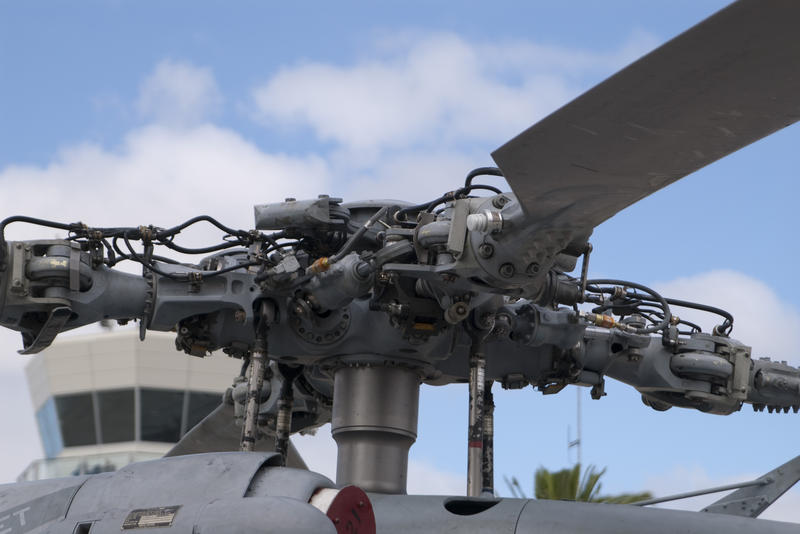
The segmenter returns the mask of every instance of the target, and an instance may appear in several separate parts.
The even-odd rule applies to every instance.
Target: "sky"
[[[329,194],[349,200],[384,197],[423,202],[455,187],[471,168],[492,164],[490,151],[622,67],[727,4],[718,0],[517,2],[429,1],[267,3],[263,2],[87,0],[81,3],[1,0],[0,19],[0,217],[20,214],[94,225],[170,225],[207,212],[233,227],[250,228],[253,204]],[[800,216],[796,206],[800,128],[795,125],[758,142],[637,203],[595,229],[591,274],[638,281],[671,295],[727,308],[737,316],[732,336],[753,347],[753,354],[800,364],[800,290],[793,274],[798,258],[796,234]],[[576,395],[582,395],[583,461],[609,469],[603,479],[604,493],[646,490],[662,495],[753,478],[798,455],[798,415],[740,412],[723,418],[676,408],[660,414],[644,406],[633,388],[608,381],[608,396],[596,401],[574,387],[548,398],[530,389],[496,392],[496,475],[498,492],[509,495],[502,477],[516,476],[528,492],[537,466],[560,470],[576,460],[565,444],[576,431]],[[424,493],[463,493],[465,484],[467,393],[463,386],[422,387],[419,438],[410,455],[409,490]],[[15,332],[0,331],[0,419],[16,431],[0,438],[0,480],[10,481],[41,453],[23,375],[24,358],[14,352],[21,344]],[[311,467],[332,476],[336,453],[325,427],[315,436],[297,440]],[[800,491],[793,490],[763,516],[800,522]],[[13,239],[54,236],[15,224],[7,234]],[[207,243],[213,237],[200,230],[187,243]],[[697,510],[703,503],[691,500],[680,505]]]

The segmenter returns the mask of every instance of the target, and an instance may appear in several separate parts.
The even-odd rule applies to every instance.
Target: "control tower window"
[[[176,443],[180,438],[182,413],[183,409],[184,391],[180,391],[142,388],[140,392],[141,400],[141,439],[145,441],[167,442]]]
[[[122,390],[106,390],[97,392],[97,399],[99,406],[101,437],[103,443],[112,443],[134,441],[135,437],[135,429],[134,392],[132,388]]]
[[[93,445],[97,443],[94,415],[94,405],[91,393],[79,393],[75,394],[59,395],[55,398],[57,412],[64,446],[67,447]]]
[[[191,429],[221,404],[221,395],[216,393],[189,392],[189,408],[187,416],[186,427],[187,431]]]

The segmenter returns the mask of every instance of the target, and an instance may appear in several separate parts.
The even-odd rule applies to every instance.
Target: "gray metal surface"
[[[308,501],[317,492],[334,486],[333,482],[321,475],[300,470],[272,466],[279,459],[276,454],[238,453],[216,453],[172,458],[132,464],[114,473],[4,485],[0,486],[0,531],[4,534],[107,534],[123,532],[155,531],[170,534],[252,534],[264,532],[336,533],[334,522]]]
[[[512,499],[470,499],[462,497],[427,496],[405,496],[370,494],[377,521],[378,534],[407,534],[437,532],[457,532],[461,534],[501,534],[677,534],[783,534],[796,533],[799,529],[795,524],[662,509],[645,509],[634,506],[560,501]]]
[[[190,430],[183,437],[164,457],[168,457],[211,452],[231,452],[239,450],[242,428],[236,424],[233,405],[224,402]],[[290,443],[286,466],[301,469],[307,469],[306,465],[296,448]],[[260,436],[255,443],[255,450],[261,452],[274,452],[274,436]]]
[[[420,378],[415,370],[403,367],[383,365],[343,367],[337,370],[334,379],[334,407],[330,429],[338,447],[337,460],[337,485],[354,484],[366,490],[387,493],[406,493],[408,450],[416,439]]]
[[[746,517],[757,517],[773,503],[800,480],[800,455],[757,479],[762,484],[743,487],[727,495],[703,509],[702,511],[720,514],[736,515]]]
[[[800,42],[797,38],[800,4],[794,0],[739,0],[634,63],[545,118],[495,151],[492,155],[532,220],[561,226],[591,228],[640,199],[714,161],[800,119]]]

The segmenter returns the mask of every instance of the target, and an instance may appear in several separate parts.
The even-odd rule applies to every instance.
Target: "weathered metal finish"
[[[494,398],[491,390],[493,382],[487,381],[485,385],[484,398],[483,439],[482,480],[482,495],[494,495]]]
[[[743,487],[725,496],[703,509],[702,511],[721,514],[738,515],[744,517],[757,517],[773,503],[800,480],[800,455],[757,479],[760,484]]]
[[[334,405],[331,426],[332,434],[338,445],[337,464],[337,485],[356,485],[368,491],[402,494],[406,492],[408,452],[416,438],[420,380],[417,370],[404,367],[375,365],[377,366],[351,366],[340,368],[335,372]]]
[[[254,450],[255,443],[258,437],[258,429],[257,425],[258,421],[259,408],[261,400],[260,396],[265,374],[267,356],[265,351],[259,350],[255,350],[250,355],[248,379],[248,392],[247,401],[245,407],[245,415],[242,429],[240,450],[250,452]]]
[[[168,457],[211,452],[227,452],[237,450],[241,443],[241,426],[236,424],[234,408],[232,403],[224,402],[187,433],[164,457]],[[303,469],[309,469],[295,448],[290,441],[288,450],[286,466],[294,468]],[[273,436],[264,436],[255,442],[255,452],[275,452],[275,440]]]
[[[486,362],[482,340],[474,339],[471,346],[470,357],[469,394],[469,406],[468,415],[469,419],[468,434],[467,477],[467,496],[475,497],[480,496],[483,488],[483,468],[484,424],[485,368]]]
[[[786,523],[655,508],[645,509],[633,506],[544,500],[504,499],[470,499],[462,497],[427,496],[403,496],[370,494],[381,534],[410,534],[436,532],[457,532],[461,534],[631,534],[673,534],[680,532],[695,534],[751,534],[756,532],[766,534],[788,534],[797,532],[797,525]]]
[[[800,119],[800,43],[796,34],[800,4],[794,0],[739,0],[650,53],[540,121],[495,151],[492,155],[533,222],[572,228],[593,228],[622,209],[669,184],[729,154]]]

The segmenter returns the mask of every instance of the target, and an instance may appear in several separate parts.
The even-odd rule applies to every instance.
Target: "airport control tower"
[[[240,362],[221,353],[205,358],[192,357],[175,350],[174,335],[151,332],[144,342],[139,341],[137,330],[125,329],[112,332],[59,338],[52,346],[34,357],[25,368],[41,440],[46,458],[34,462],[19,476],[18,480],[31,480],[115,470],[133,462],[161,457],[192,427],[220,404],[222,394],[239,372]]]

